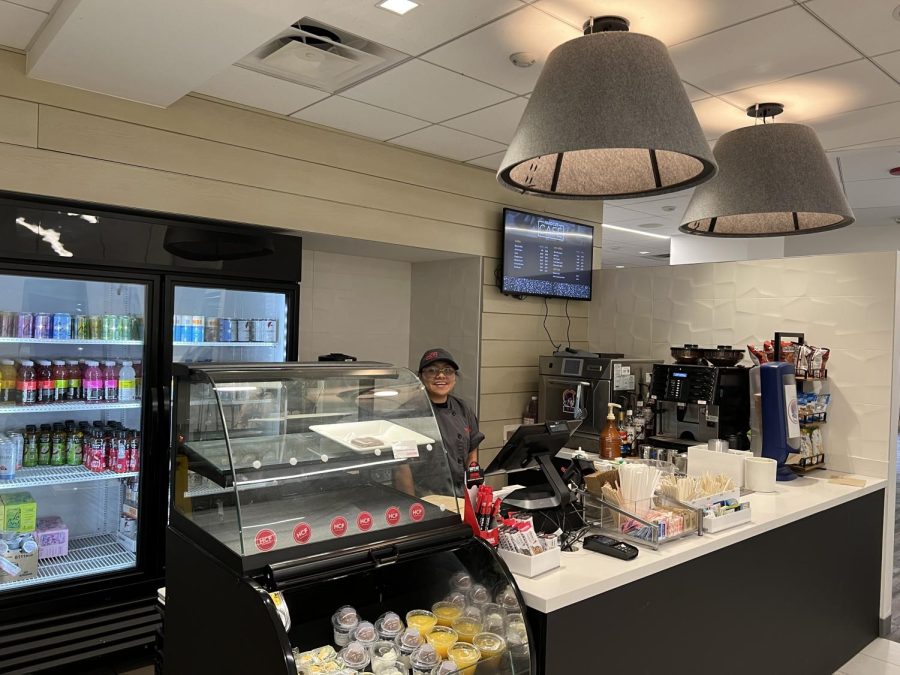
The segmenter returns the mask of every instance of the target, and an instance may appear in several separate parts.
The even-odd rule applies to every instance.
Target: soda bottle
[[[114,451],[114,461],[110,467],[115,473],[124,473],[128,471],[128,441],[126,431],[118,431],[113,441]]]
[[[634,447],[636,433],[635,432],[635,425],[633,411],[629,409],[626,413],[626,420],[625,424],[626,436],[627,441],[630,447]]]
[[[645,431],[645,421],[643,407],[643,401],[637,401],[634,416],[635,438],[637,442],[643,441],[645,438],[644,429]]]
[[[106,470],[106,457],[104,443],[103,433],[101,429],[95,427],[91,440],[90,455],[90,464],[88,468],[92,471],[98,473]]]
[[[3,359],[0,363],[0,405],[15,405],[17,397],[17,373],[14,361],[10,359]]]
[[[40,432],[38,438],[38,465],[49,465],[52,445],[52,427],[48,424],[42,424],[40,427]]]
[[[102,377],[104,384],[103,397],[106,402],[110,403],[118,401],[119,378],[118,369],[113,361],[105,361],[102,373]]]
[[[55,466],[65,465],[67,450],[67,439],[65,430],[62,424],[56,422],[53,426],[49,464]]]
[[[5,435],[0,435],[0,480],[11,480],[15,479],[16,473],[16,450],[15,443]]]
[[[83,461],[83,432],[77,428],[72,424],[67,430],[67,439],[66,464],[72,466],[82,465]]]
[[[65,360],[53,360],[52,375],[54,386],[52,401],[60,403],[66,401],[68,390],[68,371]]]
[[[103,400],[104,386],[103,375],[97,361],[89,360],[85,362],[85,366],[82,377],[82,383],[84,394],[84,401],[92,403],[97,403]]]
[[[51,360],[37,360],[37,402],[40,404],[48,404],[53,402],[54,390],[54,384]]]
[[[76,360],[67,360],[67,384],[66,401],[78,401],[82,399],[82,371],[81,367]]]
[[[27,425],[25,431],[24,438],[23,461],[23,467],[35,467],[38,463],[38,433],[35,425]]]
[[[532,396],[526,407],[523,417],[523,424],[528,425],[535,424],[538,414],[538,400],[537,396]]]
[[[34,362],[29,360],[22,360],[17,375],[17,400],[20,405],[34,405],[37,401],[37,375],[34,366]]]
[[[129,437],[128,470],[130,472],[135,472],[139,471],[140,465],[141,437],[138,430],[131,430]]]
[[[121,402],[132,402],[136,400],[136,372],[132,365],[132,361],[124,360],[118,377],[118,400]]]

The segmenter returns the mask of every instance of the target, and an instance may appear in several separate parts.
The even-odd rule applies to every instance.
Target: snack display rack
[[[167,536],[167,557],[164,673],[209,672],[295,675],[299,663],[313,657],[337,660],[341,647],[333,619],[337,609],[350,605],[359,618],[374,622],[388,611],[404,617],[412,610],[430,608],[458,594],[482,609],[504,597],[503,621],[493,629],[504,638],[505,648],[458,672],[528,674],[535,670],[526,606],[506,565],[493,548],[477,538],[461,518],[453,488],[450,468],[434,415],[422,384],[410,371],[379,363],[175,365],[171,516]],[[377,422],[391,434],[367,449],[342,442],[348,424]],[[459,585],[464,578],[471,584],[469,591]],[[200,483],[217,489],[197,490]]]

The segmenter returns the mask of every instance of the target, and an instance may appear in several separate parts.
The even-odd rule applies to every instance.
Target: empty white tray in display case
[[[388,449],[398,442],[413,442],[417,445],[435,443],[434,439],[428,437],[404,427],[385,420],[374,420],[361,422],[312,425],[309,429],[356,452],[367,452]]]

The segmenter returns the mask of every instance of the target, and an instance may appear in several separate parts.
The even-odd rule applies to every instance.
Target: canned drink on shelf
[[[264,320],[263,334],[259,341],[268,342],[277,342],[277,320],[273,319]]]
[[[256,342],[264,342],[265,340],[266,328],[267,320],[263,319],[257,319],[253,321],[252,340]]]
[[[15,443],[10,439],[4,436],[0,436],[0,480],[15,480],[17,460]]]
[[[68,340],[72,339],[72,316],[68,313],[54,313],[53,318],[52,337],[56,340]]]
[[[193,315],[191,324],[192,334],[192,342],[203,342],[205,339],[205,317],[201,315]]]
[[[241,342],[247,342],[252,341],[253,329],[254,321],[250,319],[237,319],[237,336],[236,341]]]
[[[74,318],[74,339],[83,340],[91,339],[91,330],[89,317],[84,315],[76,315]]]
[[[102,339],[103,331],[104,319],[102,315],[92,315],[88,317],[89,327],[89,339],[98,340]]]
[[[224,342],[230,342],[234,341],[235,321],[234,319],[226,318],[221,318],[219,321],[219,341]]]
[[[220,319],[215,317],[206,317],[205,322],[205,332],[204,336],[206,341],[213,342],[220,341]]]
[[[23,467],[24,455],[24,446],[25,442],[24,435],[16,430],[8,434],[9,437],[16,445],[17,454],[16,467],[17,471]]]
[[[123,341],[131,340],[131,329],[132,319],[131,315],[119,315],[119,322],[117,328],[116,340]]]
[[[102,324],[100,338],[105,341],[111,341],[115,339],[115,333],[117,329],[118,319],[117,315],[104,314],[102,317]]]
[[[144,321],[142,316],[136,314],[131,317],[131,340],[143,340],[144,326]]]
[[[34,315],[33,324],[33,337],[37,339],[50,339],[53,334],[53,316],[47,313],[38,313]]]
[[[0,311],[0,337],[16,337],[16,329],[17,317],[15,312],[4,311]]]
[[[24,312],[26,313],[19,313],[17,317],[16,337],[21,338],[33,338],[33,315],[30,313]]]

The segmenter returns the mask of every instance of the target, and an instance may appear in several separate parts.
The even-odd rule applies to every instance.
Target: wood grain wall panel
[[[536,364],[510,367],[482,367],[481,371],[480,388],[482,394],[496,394],[509,393],[532,392],[537,391],[539,370]]]
[[[521,299],[502,294],[495,285],[483,285],[483,311],[490,313],[533,315],[539,315],[543,317],[545,310],[543,298],[525,296]],[[564,300],[554,299],[548,299],[547,304],[548,315],[565,317],[567,311],[570,317],[587,318],[590,313],[590,303],[583,301],[569,301],[567,310]]]
[[[0,97],[0,142],[8,143],[32,147],[37,147],[38,131],[38,106],[33,103],[5,97]]]
[[[482,340],[482,367],[526,366],[536,366],[540,355],[552,354],[553,349],[545,337],[543,340],[523,341]],[[588,341],[573,341],[572,347],[576,349],[588,349]]]
[[[482,338],[486,340],[521,340],[532,341],[547,337],[543,315],[519,314],[499,314],[486,312],[483,317],[482,326]],[[565,341],[568,322],[565,317],[557,316],[551,316],[546,319],[546,329],[557,344]],[[587,317],[572,317],[569,332],[571,339],[577,341],[585,341],[587,337]]]

